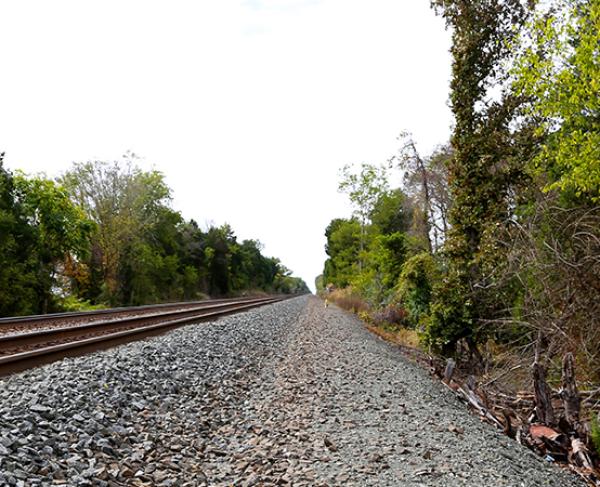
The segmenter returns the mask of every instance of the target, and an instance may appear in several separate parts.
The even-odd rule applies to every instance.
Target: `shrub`
[[[378,310],[371,314],[371,320],[374,324],[379,326],[384,325],[406,326],[408,319],[408,312],[402,307],[397,305],[391,304]]]
[[[457,342],[464,338],[470,338],[473,333],[473,319],[470,312],[472,304],[468,297],[468,291],[455,273],[446,274],[443,280],[433,287],[434,299],[430,307],[430,314],[424,324],[422,336],[424,343],[437,353],[447,356],[455,355]]]
[[[69,312],[73,312],[90,311],[107,308],[104,304],[92,305],[88,300],[84,300],[71,295],[69,295],[60,299],[59,304],[61,311]]]
[[[433,286],[439,279],[440,274],[437,263],[432,255],[428,253],[421,253],[412,257],[406,261],[401,272],[396,290],[396,296],[395,300],[402,303],[408,315],[408,321],[414,328],[421,322],[425,316],[429,315]]]

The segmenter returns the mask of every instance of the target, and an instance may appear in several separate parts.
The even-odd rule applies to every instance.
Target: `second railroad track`
[[[44,321],[44,316],[26,317],[0,320],[0,332],[4,326],[6,328],[0,336],[0,375],[5,375],[47,363],[68,356],[79,355],[106,348],[122,343],[158,334],[186,324],[214,319],[221,316],[280,301],[283,297],[267,297],[265,298],[239,299],[185,303],[179,303],[163,306],[156,306],[110,310],[103,312],[48,315]]]

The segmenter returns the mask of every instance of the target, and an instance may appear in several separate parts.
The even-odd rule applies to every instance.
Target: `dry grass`
[[[416,349],[420,349],[420,343],[417,331],[405,328],[391,329],[370,324],[366,324],[367,329],[373,333],[392,343],[406,347]]]
[[[419,349],[419,338],[416,331],[402,326],[406,319],[406,313],[404,309],[400,307],[390,305],[378,310],[374,310],[362,299],[360,295],[352,290],[352,288],[336,289],[323,297],[334,303],[341,308],[347,311],[357,314],[370,331],[391,342],[401,346],[415,349]]]
[[[341,308],[357,314],[364,312],[368,312],[370,309],[369,305],[362,299],[360,295],[352,290],[352,288],[346,288],[344,289],[337,289],[328,294],[327,299],[333,302]]]

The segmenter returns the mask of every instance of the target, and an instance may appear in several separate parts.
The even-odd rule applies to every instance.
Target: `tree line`
[[[264,256],[260,242],[253,240],[238,241],[232,228],[226,224],[203,229],[193,220],[187,221],[171,207],[172,192],[159,171],[143,171],[135,164],[135,155],[129,154],[121,161],[95,161],[75,164],[56,180],[10,171],[3,166],[3,154],[0,154],[0,316],[44,313],[65,310],[87,309],[100,306],[119,306],[199,299],[209,296],[231,296],[249,292],[286,293],[308,293],[306,284],[292,274],[278,259]]]
[[[328,259],[316,285],[347,289],[364,306],[417,331],[423,345],[436,352],[482,362],[482,349],[491,343],[545,358],[551,370],[559,370],[562,353],[573,352],[585,377],[596,383],[600,380],[600,131],[600,3],[595,0],[554,0],[547,2],[512,0],[477,1],[433,0],[432,5],[452,30],[452,73],[450,101],[455,121],[450,143],[423,157],[408,133],[400,136],[401,150],[387,164],[344,168],[339,189],[347,193],[356,210],[351,218],[333,220],[326,229]],[[389,171],[403,171],[403,186],[388,188]]]

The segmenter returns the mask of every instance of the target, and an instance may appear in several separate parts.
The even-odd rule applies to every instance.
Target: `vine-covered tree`
[[[453,205],[449,214],[451,226],[445,248],[449,261],[449,271],[443,284],[439,287],[427,333],[429,344],[450,353],[459,339],[466,339],[474,353],[485,329],[480,326],[480,317],[493,315],[494,300],[490,301],[486,289],[493,285],[496,270],[501,258],[501,250],[497,245],[497,238],[508,219],[510,209],[509,192],[513,166],[513,146],[510,125],[520,100],[508,90],[503,89],[508,75],[502,67],[512,55],[510,45],[529,16],[529,7],[519,0],[489,0],[474,2],[458,0],[435,0],[431,3],[443,16],[452,31],[452,57],[451,105],[455,118],[455,127],[451,142],[454,154],[448,166],[450,188],[453,198]]]

